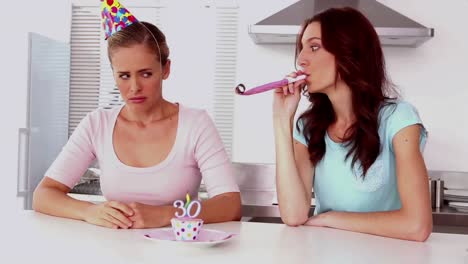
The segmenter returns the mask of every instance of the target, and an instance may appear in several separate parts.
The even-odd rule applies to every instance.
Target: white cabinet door
[[[29,33],[29,78],[27,123],[28,127],[19,129],[18,182],[17,195],[24,198],[24,209],[32,209],[32,193],[43,177],[47,169],[55,159],[68,139],[68,122],[70,67],[70,48],[69,44],[57,41],[35,33]]]

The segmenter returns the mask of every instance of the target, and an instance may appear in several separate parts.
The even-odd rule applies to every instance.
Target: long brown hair
[[[150,23],[146,22],[137,22],[115,33],[107,39],[108,47],[108,56],[110,61],[112,62],[111,58],[112,52],[121,47],[129,47],[136,44],[143,44],[152,51],[156,54],[156,59],[161,61],[162,66],[166,65],[169,55],[169,48],[166,41],[165,35],[154,25]],[[159,45],[159,51],[157,50]],[[157,44],[155,41],[156,38]],[[161,55],[161,58],[158,57]]]
[[[374,163],[381,151],[381,146],[378,132],[379,120],[379,110],[383,105],[392,103],[391,95],[398,96],[397,92],[387,77],[383,53],[377,33],[367,18],[358,11],[352,8],[347,7],[343,8],[331,8],[305,21],[302,26],[302,30],[297,39],[296,50],[296,59],[302,48],[301,40],[306,27],[313,22],[319,22],[321,26],[322,42],[324,48],[335,56],[337,76],[350,87],[352,94],[352,106],[356,119],[355,123],[349,127],[345,134],[344,143],[349,149],[346,159],[352,156],[352,168],[359,160],[364,178],[370,166]],[[303,121],[303,133],[308,144],[308,150],[311,162],[315,165],[322,159],[326,151],[325,138],[327,128],[336,121],[336,116],[331,103],[327,95],[322,93],[308,93],[305,86],[303,92],[307,96],[312,105],[305,112],[301,114],[296,125],[299,130],[299,121]]]

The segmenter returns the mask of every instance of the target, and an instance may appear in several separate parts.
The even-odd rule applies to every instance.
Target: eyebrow
[[[138,70],[138,72],[140,72],[153,71],[149,68],[145,68],[145,69]],[[119,71],[116,73],[121,74],[128,74],[131,72],[127,71]]]
[[[303,43],[306,43],[312,40],[321,40],[321,38],[317,37],[312,37],[308,39]]]
[[[305,41],[310,41],[315,39],[322,40],[321,38],[317,37],[312,37],[308,39]]]
[[[151,71],[153,70],[149,68],[146,68],[138,70],[139,74],[141,72]],[[126,71],[118,71],[119,74],[127,74],[130,72]]]

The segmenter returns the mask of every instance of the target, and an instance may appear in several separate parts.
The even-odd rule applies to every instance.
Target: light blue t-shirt
[[[397,187],[396,166],[395,156],[392,145],[392,140],[396,133],[408,126],[415,124],[421,124],[420,149],[422,153],[426,142],[427,134],[417,111],[411,104],[403,101],[396,101],[395,103],[382,107],[379,113],[379,133],[382,151],[369,169],[363,181],[359,161],[351,168],[352,156],[345,160],[348,149],[343,143],[336,143],[325,133],[326,152],[315,168],[314,187],[316,205],[315,214],[331,211],[366,212],[387,211],[401,209],[401,203]],[[300,122],[300,131],[294,129],[294,139],[307,146],[302,130],[302,122]]]

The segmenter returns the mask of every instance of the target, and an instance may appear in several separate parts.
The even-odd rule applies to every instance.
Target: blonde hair
[[[169,54],[169,48],[167,44],[165,35],[154,25],[150,23],[146,22],[137,22],[115,33],[107,39],[108,47],[108,58],[112,64],[112,53],[117,49],[123,47],[129,47],[138,44],[142,44],[155,53],[156,59],[160,62],[162,66],[165,66],[168,60]]]

